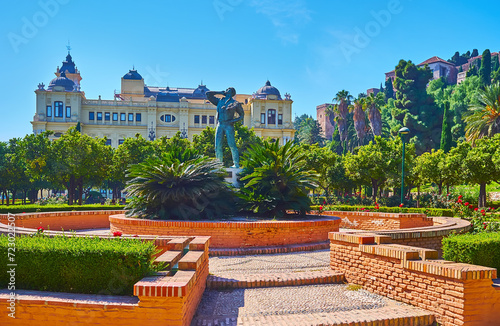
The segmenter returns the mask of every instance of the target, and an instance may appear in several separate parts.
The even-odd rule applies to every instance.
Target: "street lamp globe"
[[[399,134],[404,135],[409,134],[410,132],[410,130],[406,127],[402,127],[398,132]]]

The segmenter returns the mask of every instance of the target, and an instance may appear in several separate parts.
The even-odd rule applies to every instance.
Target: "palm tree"
[[[302,151],[302,146],[289,142],[282,146],[275,142],[270,142],[266,140],[260,145],[252,145],[244,156],[243,164],[244,168],[241,179],[244,184],[239,195],[245,201],[244,210],[270,217],[279,217],[285,215],[287,210],[292,210],[304,213],[310,209],[311,201],[308,195],[309,190],[317,187],[317,175],[307,165],[306,154]]]
[[[371,129],[374,136],[381,136],[382,132],[382,120],[381,116],[380,109],[385,103],[385,97],[384,93],[379,92],[376,96],[372,92],[366,99],[365,104],[368,111],[368,116],[370,123]]]
[[[340,136],[340,141],[345,143],[347,139],[347,116],[349,112],[349,108],[350,103],[353,98],[353,96],[349,94],[349,92],[345,90],[340,90],[333,99],[334,104],[333,111],[335,114],[335,121],[337,124]]]
[[[490,137],[495,134],[500,132],[500,82],[492,85],[488,86],[483,90],[478,90],[478,97],[479,103],[473,104],[470,106],[463,119],[467,125],[465,129],[466,133],[466,137],[468,141],[474,141],[485,136]]]
[[[363,107],[365,103],[365,98],[359,98],[354,100],[353,104],[348,107],[353,112],[354,126],[358,139],[358,143],[360,147],[362,145],[362,141],[366,135],[366,116]]]
[[[155,219],[211,219],[218,218],[231,212],[231,207],[234,203],[232,193],[224,181],[225,172],[222,168],[221,163],[216,160],[205,157],[197,157],[193,151],[177,150],[164,155],[160,158],[156,157],[149,159],[142,163],[130,166],[128,177],[131,178],[125,189],[132,198],[130,204],[126,207],[128,215],[142,218]]]

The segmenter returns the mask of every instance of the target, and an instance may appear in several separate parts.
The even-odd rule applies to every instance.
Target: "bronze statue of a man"
[[[239,168],[239,155],[235,140],[234,123],[243,119],[244,117],[244,111],[241,104],[232,98],[236,95],[235,88],[230,87],[225,91],[208,91],[206,94],[208,100],[217,107],[217,114],[216,119],[217,123],[215,139],[215,146],[216,158],[223,163],[223,154],[222,143],[224,134],[226,134],[227,142],[232,154],[233,164],[233,168]],[[223,95],[224,97],[219,99],[214,95]],[[236,112],[238,117],[234,118]]]

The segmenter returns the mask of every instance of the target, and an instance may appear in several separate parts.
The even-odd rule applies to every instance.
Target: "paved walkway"
[[[396,325],[431,325],[435,318],[428,312],[363,290],[357,290],[345,284],[324,284],[291,286],[269,285],[263,281],[258,288],[233,288],[228,290],[206,289],[191,326],[282,325],[290,326],[299,325],[355,325],[371,325],[387,321]],[[329,250],[319,250],[317,251],[262,255],[211,257],[209,262],[211,278],[232,280],[246,278],[259,278],[266,279],[286,275],[302,280],[313,273],[335,273],[329,269]],[[319,281],[315,283],[336,283]]]

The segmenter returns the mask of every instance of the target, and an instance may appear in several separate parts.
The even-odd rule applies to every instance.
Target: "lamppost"
[[[403,127],[397,132],[399,133],[402,140],[402,176],[401,195],[401,204],[405,203],[404,202],[404,174],[405,154],[405,138],[404,136],[410,133],[410,131],[407,127]]]

